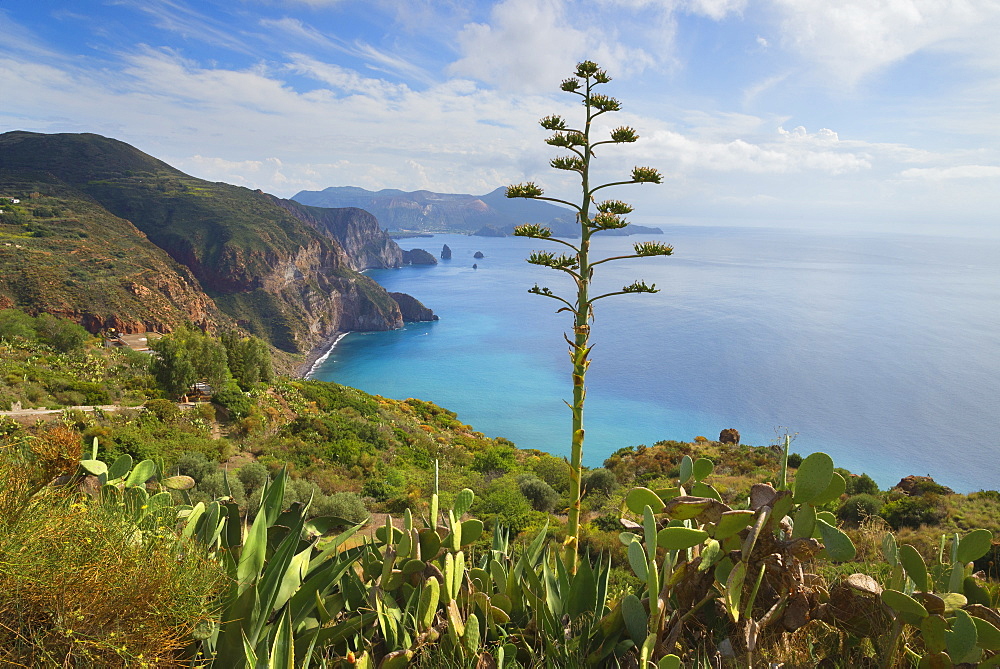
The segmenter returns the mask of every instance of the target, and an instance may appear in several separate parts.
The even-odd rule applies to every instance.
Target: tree
[[[614,292],[591,296],[590,289],[595,266],[619,259],[672,255],[673,247],[657,242],[634,243],[632,254],[590,260],[590,243],[592,236],[602,231],[624,228],[629,224],[623,217],[634,209],[620,200],[596,201],[594,196],[599,191],[612,186],[661,182],[661,174],[651,167],[634,167],[629,179],[592,186],[590,172],[595,148],[601,145],[637,142],[638,136],[632,127],[621,126],[611,131],[608,139],[594,141],[591,135],[593,122],[602,115],[621,110],[621,104],[617,99],[594,92],[595,87],[610,82],[611,78],[592,61],[583,61],[577,65],[575,76],[564,80],[560,86],[563,91],[580,96],[585,109],[584,122],[580,128],[571,128],[561,116],[553,115],[541,119],[540,125],[554,134],[544,141],[550,145],[568,150],[573,155],[559,156],[549,161],[552,168],[579,173],[582,194],[578,203],[544,196],[544,191],[532,182],[508,186],[506,197],[545,200],[567,205],[576,211],[581,234],[579,245],[554,237],[549,228],[536,224],[521,225],[515,228],[515,235],[555,242],[567,247],[572,252],[556,254],[550,251],[535,251],[527,259],[529,263],[551,268],[568,275],[576,286],[575,298],[566,299],[537,284],[528,291],[553,299],[564,305],[559,311],[569,311],[573,316],[573,339],[564,336],[570,347],[573,386],[571,452],[572,486],[565,551],[567,564],[575,571],[579,543],[581,498],[582,458],[584,439],[584,421],[585,379],[590,351],[590,328],[594,302],[614,295],[657,292],[654,286],[638,280]]]
[[[151,343],[149,347],[157,353],[152,362],[151,371],[160,387],[170,396],[179,396],[185,394],[193,383],[199,380],[205,380],[213,390],[222,390],[231,377],[228,369],[226,349],[221,343],[197,329],[182,326],[174,332]]]

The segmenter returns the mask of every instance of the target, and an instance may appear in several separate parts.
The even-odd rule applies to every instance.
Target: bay
[[[827,451],[839,466],[870,474],[885,488],[907,474],[926,475],[961,492],[1000,487],[1000,241],[907,235],[853,235],[758,228],[673,226],[657,239],[675,245],[673,257],[612,262],[596,268],[597,293],[615,290],[639,277],[658,286],[660,293],[614,297],[596,303],[587,398],[585,464],[597,467],[618,448],[670,439],[717,438],[721,428],[737,427],[745,444],[773,444],[787,431],[795,436],[793,451]],[[454,255],[436,265],[367,272],[389,290],[410,293],[432,308],[442,320],[384,333],[350,333],[312,375],[392,398],[419,397],[458,412],[459,419],[490,436],[504,436],[520,446],[568,456],[571,388],[564,332],[570,328],[569,313],[555,314],[558,302],[526,292],[535,282],[565,296],[572,290],[561,274],[525,263],[529,251],[557,246],[536,240],[441,235],[400,241],[402,248],[424,248],[437,256],[446,243]],[[638,237],[597,239],[594,248],[598,255],[627,254]]]

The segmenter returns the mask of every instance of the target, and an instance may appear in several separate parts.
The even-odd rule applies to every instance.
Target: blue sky
[[[733,224],[1000,236],[1000,0],[523,0],[479,1],[296,0],[5,0],[0,6],[0,131],[93,132],[125,141],[195,176],[262,189],[280,196],[337,185],[482,194],[516,181],[535,180],[555,195],[572,196],[572,183],[546,166],[552,153],[536,120],[555,111],[574,119],[577,99],[557,89],[579,59],[595,59],[614,77],[605,89],[625,106],[609,123],[633,125],[642,137],[637,144],[601,151],[597,165],[600,177],[616,181],[635,164],[656,166],[666,175],[665,185],[622,188],[613,195],[636,204],[635,223]]]

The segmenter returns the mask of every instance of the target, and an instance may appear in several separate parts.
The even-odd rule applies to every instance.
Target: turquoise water
[[[722,428],[737,427],[745,443],[770,444],[786,431],[796,434],[793,451],[827,450],[838,465],[871,475],[885,487],[907,474],[930,475],[959,491],[1000,488],[1000,242],[911,236],[839,236],[765,229],[675,227],[659,238],[676,246],[674,257],[608,263],[597,268],[598,291],[607,293],[639,277],[657,285],[661,293],[610,298],[597,303],[587,401],[585,463],[596,467],[617,448],[669,439],[716,438]],[[387,289],[410,293],[435,310],[442,320],[384,333],[350,333],[313,375],[393,398],[420,397],[456,411],[460,419],[491,436],[504,436],[520,446],[567,455],[569,442],[569,363],[562,334],[569,325],[569,314],[555,314],[557,302],[525,292],[536,282],[565,295],[570,289],[561,274],[523,262],[529,252],[546,244],[526,239],[442,235],[400,241],[402,248],[421,247],[437,255],[447,242],[454,257],[437,265],[368,272]],[[596,244],[598,254],[628,253],[633,238],[606,238]]]

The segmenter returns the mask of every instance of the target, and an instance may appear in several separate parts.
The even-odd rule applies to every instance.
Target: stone
[[[740,433],[735,428],[729,428],[721,431],[719,438],[719,443],[738,445],[740,442]]]
[[[477,259],[481,259],[485,257],[484,254],[480,251],[476,251],[473,257]]]
[[[403,251],[403,264],[418,265],[432,265],[437,264],[437,259],[430,253],[423,249],[415,248],[415,249]]]
[[[441,259],[446,260],[450,260],[452,257],[452,252],[450,248],[447,244],[444,244],[440,255]]]

